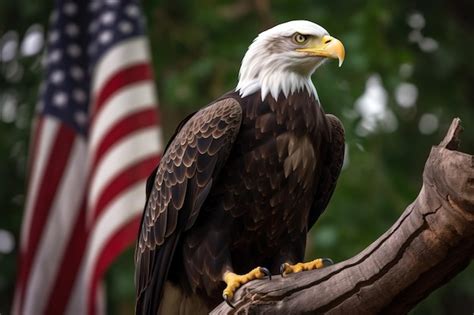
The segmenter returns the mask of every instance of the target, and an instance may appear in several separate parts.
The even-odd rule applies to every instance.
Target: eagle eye
[[[295,33],[293,36],[293,41],[298,44],[302,44],[306,42],[308,38],[308,37],[309,36],[305,35],[299,33]]]

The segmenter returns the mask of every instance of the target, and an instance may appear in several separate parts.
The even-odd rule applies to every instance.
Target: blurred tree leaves
[[[181,118],[235,87],[241,60],[248,46],[259,32],[278,23],[294,19],[306,19],[319,23],[346,45],[346,61],[341,69],[332,61],[319,69],[313,77],[320,98],[325,110],[341,118],[346,128],[348,163],[342,173],[334,196],[326,212],[312,231],[308,249],[308,257],[327,256],[339,261],[356,254],[391,226],[405,208],[415,197],[420,189],[423,166],[431,146],[440,142],[453,117],[460,116],[467,131],[462,135],[462,151],[474,154],[474,64],[474,23],[470,15],[474,9],[473,1],[419,1],[333,0],[329,1],[237,0],[169,1],[144,1],[153,56],[156,80],[166,139]],[[0,61],[0,119],[5,102],[5,95],[9,93],[17,97],[15,121],[0,120],[0,174],[4,179],[0,193],[1,218],[0,228],[10,231],[18,238],[25,191],[26,156],[30,126],[20,123],[31,119],[41,75],[38,56],[27,58],[18,55],[15,59],[24,71],[20,80],[10,81],[5,70],[12,64]],[[414,310],[414,314],[472,313],[474,309],[474,270],[472,266],[431,296]],[[364,136],[358,132],[363,117],[354,105],[367,90],[367,80],[376,75],[386,95],[385,109],[394,112],[397,130],[385,131],[383,119],[376,129]],[[129,314],[134,306],[132,250],[128,250],[113,266],[107,276],[109,314]],[[20,41],[31,23],[45,25],[52,5],[28,0],[0,2],[0,37],[10,30],[18,31]],[[7,313],[12,296],[17,250],[0,256],[0,312]],[[415,86],[417,94],[413,105],[402,107],[397,101],[396,92],[405,82]],[[438,126],[428,135],[420,133],[420,120],[426,113],[433,114]]]
[[[21,43],[28,28],[35,23],[45,25],[51,6],[32,1],[1,1],[0,6],[0,179],[0,229],[13,234],[16,242],[12,252],[6,253],[0,252],[0,313],[8,314],[12,300],[16,273],[19,235],[23,208],[25,200],[28,142],[33,109],[36,102],[38,87],[41,78],[40,69],[40,55],[24,57],[20,52]],[[5,40],[8,36],[7,32],[14,35],[10,37],[14,40],[17,47],[11,50],[11,60],[6,61]]]

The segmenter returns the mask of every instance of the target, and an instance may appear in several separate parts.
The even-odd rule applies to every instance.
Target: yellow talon
[[[260,279],[268,276],[271,281],[271,275],[268,269],[261,267],[257,267],[252,270],[248,273],[243,275],[239,275],[228,271],[224,273],[223,279],[227,286],[226,287],[223,292],[223,297],[226,302],[232,307],[234,306],[228,301],[233,298],[234,294],[239,287],[248,282],[255,279]]]
[[[282,264],[280,268],[280,272],[282,277],[286,276],[287,274],[294,273],[322,268],[333,264],[332,260],[328,258],[319,258],[312,261],[304,263],[298,263],[293,265],[286,263]]]

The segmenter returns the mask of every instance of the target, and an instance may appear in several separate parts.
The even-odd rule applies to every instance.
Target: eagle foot
[[[230,307],[235,308],[230,301],[233,298],[234,294],[239,287],[248,282],[255,279],[261,279],[267,276],[270,281],[272,277],[270,272],[267,268],[261,267],[256,267],[248,273],[243,275],[239,275],[232,272],[226,272],[223,279],[227,286],[226,287],[223,292],[223,297],[226,302]]]
[[[294,273],[316,269],[318,269],[329,266],[334,264],[332,260],[329,258],[319,258],[312,261],[304,263],[299,263],[292,265],[293,264],[283,263],[280,267],[280,273],[282,277],[284,277],[289,274]]]

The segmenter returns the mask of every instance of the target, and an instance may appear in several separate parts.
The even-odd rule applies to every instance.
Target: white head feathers
[[[324,62],[325,58],[311,56],[307,56],[295,50],[299,47],[292,39],[295,34],[301,34],[321,38],[329,33],[325,29],[314,23],[302,20],[298,20],[281,24],[274,27],[259,34],[249,47],[242,61],[239,76],[239,81],[236,89],[242,97],[252,94],[260,89],[262,101],[269,94],[277,99],[281,91],[286,97],[297,91],[306,89],[308,93],[313,94],[317,99],[317,92],[311,80],[311,76],[318,66]]]

